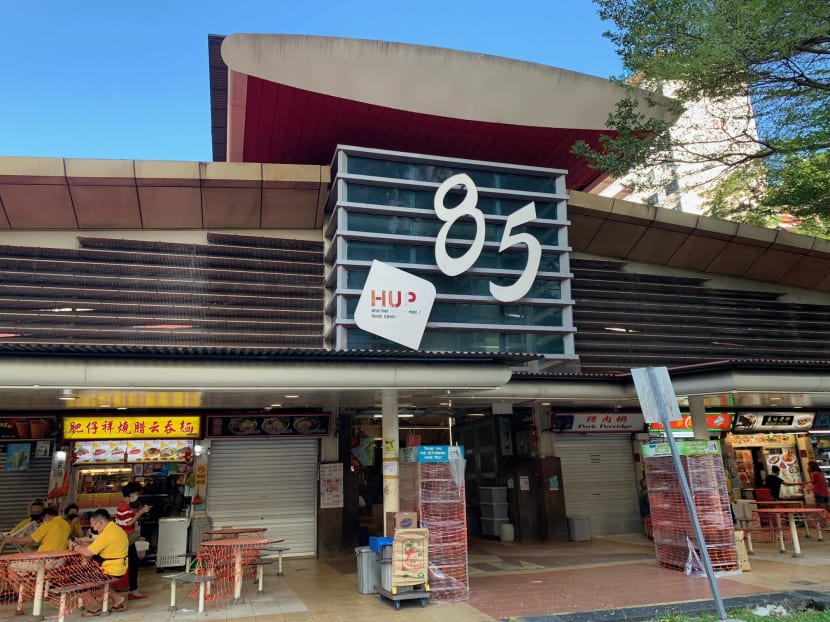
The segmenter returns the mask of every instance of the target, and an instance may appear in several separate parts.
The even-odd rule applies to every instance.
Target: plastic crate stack
[[[481,533],[486,536],[500,537],[501,525],[509,523],[507,496],[507,487],[479,487],[480,498],[481,522]]]
[[[433,599],[455,601],[469,600],[468,554],[465,492],[463,480],[458,485],[452,475],[449,462],[418,462],[400,464],[400,501],[401,511],[418,511],[420,526],[429,529],[428,559],[429,563],[429,583]]]
[[[683,455],[681,460],[689,481],[704,540],[713,568],[717,572],[740,570],[722,458],[718,455]],[[677,473],[671,456],[646,457],[646,474],[648,486],[654,539],[658,564],[662,567],[685,570],[690,554],[687,537],[699,554],[694,529],[683,496]]]

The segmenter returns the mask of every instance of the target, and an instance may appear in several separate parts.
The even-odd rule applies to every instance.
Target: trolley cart
[[[375,585],[374,588],[381,600],[387,600],[392,601],[395,610],[400,610],[401,601],[408,600],[418,600],[421,608],[425,607],[427,602],[431,599],[429,584],[424,584],[413,586],[408,586],[404,589],[393,587],[392,591],[386,590],[380,585]]]

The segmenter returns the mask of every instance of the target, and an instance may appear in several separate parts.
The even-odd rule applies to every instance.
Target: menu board
[[[331,424],[331,413],[287,413],[259,415],[253,415],[207,416],[207,437],[217,438],[237,437],[258,438],[323,437],[329,435]]]
[[[765,413],[744,413],[737,415],[733,431],[737,432],[758,431],[773,431],[800,430],[805,431],[810,429],[816,413],[808,412],[767,412]]]
[[[192,457],[193,447],[193,441],[187,440],[115,440],[107,441],[76,442],[73,451],[74,460],[75,464],[98,463],[115,463],[164,462],[186,462]]]

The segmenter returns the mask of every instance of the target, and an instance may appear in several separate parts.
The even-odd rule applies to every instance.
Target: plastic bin
[[[500,519],[490,519],[482,517],[481,520],[481,531],[482,535],[500,537],[500,526],[509,522],[508,518]]]
[[[507,503],[507,487],[479,487],[479,501],[481,504],[490,503]]]
[[[508,519],[508,503],[481,503],[480,505],[481,515],[483,518],[494,519]]]
[[[377,554],[368,546],[356,547],[355,552],[357,557],[358,579],[358,591],[363,594],[375,594],[375,585],[380,584],[380,565]]]
[[[569,541],[589,541],[592,539],[590,517],[582,516],[567,517],[569,536]]]

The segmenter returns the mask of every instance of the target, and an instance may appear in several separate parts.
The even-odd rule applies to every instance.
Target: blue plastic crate
[[[393,543],[393,537],[369,537],[369,545],[372,551],[378,554],[382,554],[382,546],[391,546]]]

